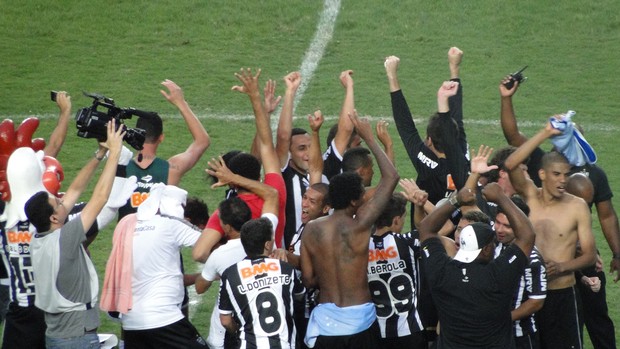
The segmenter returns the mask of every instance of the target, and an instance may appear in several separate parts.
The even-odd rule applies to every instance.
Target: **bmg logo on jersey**
[[[391,246],[386,249],[378,249],[372,250],[374,249],[369,249],[369,254],[368,261],[371,262],[382,260],[386,260],[398,257],[398,252],[394,246]]]
[[[262,263],[253,265],[250,267],[241,268],[240,273],[243,279],[249,278],[259,274],[264,274],[270,271],[276,272],[280,270],[278,264],[273,262],[267,263]]]

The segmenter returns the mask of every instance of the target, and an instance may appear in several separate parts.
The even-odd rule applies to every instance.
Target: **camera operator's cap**
[[[483,247],[493,241],[495,234],[490,225],[485,223],[476,222],[467,226],[461,231],[460,240],[460,247],[457,253],[454,257],[454,259],[464,263],[470,263],[476,259],[480,253]]]

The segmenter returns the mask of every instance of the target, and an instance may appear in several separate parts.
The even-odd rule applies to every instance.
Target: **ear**
[[[159,137],[157,141],[157,144],[159,144],[163,142],[165,138],[165,135],[162,133]]]
[[[541,181],[545,180],[546,176],[546,174],[545,170],[541,168],[540,170],[539,168],[538,174],[539,178]]]
[[[396,216],[392,218],[391,226],[396,226],[401,222],[399,221],[403,218],[400,216]]]
[[[269,255],[273,252],[274,240],[268,240],[270,241],[266,241],[264,245],[264,251],[268,252],[265,254]]]
[[[323,214],[324,215],[328,214],[330,209],[332,208],[328,205],[324,205],[326,206],[323,206],[322,211],[321,211]]]

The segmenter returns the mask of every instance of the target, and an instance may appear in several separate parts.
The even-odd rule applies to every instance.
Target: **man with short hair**
[[[311,221],[306,226],[301,245],[301,260],[302,278],[307,288],[320,288],[319,305],[313,309],[309,322],[305,342],[310,347],[375,348],[378,340],[378,328],[376,324],[376,313],[368,288],[367,268],[368,264],[368,243],[371,233],[371,227],[391,196],[399,178],[395,168],[375,140],[368,120],[359,119],[355,112],[350,117],[358,133],[375,156],[382,175],[373,198],[364,203],[363,198],[365,190],[360,176],[355,173],[347,172],[331,177],[329,188],[329,195],[334,212],[329,216]]]
[[[514,290],[513,307],[511,314],[514,323],[513,328],[513,334],[515,337],[516,347],[519,349],[535,349],[540,348],[540,341],[537,324],[534,316],[543,306],[546,296],[546,289],[547,285],[546,272],[544,265],[544,260],[535,245],[529,257],[529,262],[522,275],[518,287]],[[507,217],[502,208],[498,208],[496,215],[494,228],[498,243],[495,250],[495,255],[499,256],[501,252],[513,243],[515,239],[515,235],[511,225]],[[515,195],[510,198],[516,206],[528,217],[530,212],[528,205],[519,196]]]
[[[97,301],[98,287],[98,279],[95,269],[82,244],[86,239],[86,232],[91,228],[107,201],[112,188],[118,161],[120,157],[124,133],[120,127],[115,131],[115,119],[107,123],[107,138],[105,145],[101,144],[93,159],[81,170],[61,200],[45,191],[39,191],[26,202],[24,210],[28,219],[38,232],[31,241],[31,249],[33,273],[37,275],[34,281],[35,287],[35,305],[44,311],[47,328],[45,341],[47,347],[64,347],[99,348],[99,342],[96,332],[99,322]],[[108,160],[89,200],[78,218],[65,223],[69,213],[85,189],[97,166],[105,153],[105,148],[109,149]]]
[[[125,177],[136,176],[139,183],[138,187],[125,206],[119,209],[119,220],[127,214],[135,213],[138,207],[147,197],[151,187],[156,183],[162,183],[170,185],[178,185],[183,175],[193,168],[210,144],[210,137],[200,121],[194,114],[184,97],[182,89],[173,81],[166,79],[161,84],[169,91],[160,90],[162,95],[179,110],[192,136],[193,140],[184,152],[175,155],[166,160],[157,156],[158,147],[164,140],[163,123],[162,118],[155,112],[140,112],[135,126],[146,131],[144,147],[124,168],[119,166],[118,176]]]
[[[381,333],[380,348],[421,348],[427,346],[423,323],[417,308],[419,296],[419,273],[420,244],[418,232],[401,233],[405,222],[406,205],[407,201],[403,195],[394,193],[375,223],[376,230],[371,237],[369,246],[368,269],[368,280],[372,299],[376,307],[377,318]]]
[[[424,275],[428,278],[432,295],[438,310],[441,327],[437,348],[494,348],[503,349],[515,347],[512,331],[511,310],[513,291],[527,264],[529,255],[534,245],[535,234],[531,224],[527,218],[502,191],[496,183],[490,183],[483,190],[483,194],[487,200],[497,203],[505,212],[515,233],[515,241],[498,258],[493,259],[495,245],[494,240],[495,234],[490,225],[483,223],[474,223],[464,228],[460,237],[460,247],[453,260],[448,256],[437,234],[439,230],[454,209],[464,205],[472,205],[475,200],[474,192],[468,188],[463,189],[447,203],[436,208],[421,222],[420,229],[425,267]]]
[[[264,172],[264,183],[277,189],[279,197],[279,209],[275,240],[277,246],[282,246],[284,233],[286,197],[287,193],[277,155],[274,148],[268,114],[264,108],[258,86],[258,81],[261,73],[260,68],[255,75],[250,69],[242,69],[236,76],[243,85],[234,86],[233,90],[246,94],[250,99],[255,116],[258,147]],[[203,262],[207,260],[213,248],[225,234],[220,223],[217,209],[211,216],[207,225],[192,252],[194,260]],[[257,158],[250,154],[244,153],[239,153],[232,158],[228,166],[232,172],[254,180],[259,180],[261,165]],[[231,183],[238,191],[239,196],[243,198],[250,207],[253,213],[253,218],[259,218],[264,200],[241,187]]]
[[[295,348],[295,328],[293,320],[293,296],[303,293],[303,287],[292,266],[277,259],[267,257],[274,248],[273,233],[274,226],[268,218],[258,218],[245,223],[241,228],[240,239],[247,256],[245,259],[226,269],[222,275],[219,296],[219,307],[221,324],[232,334],[240,330],[241,348]],[[233,320],[233,312],[241,324],[239,325]]]
[[[200,275],[196,279],[196,290],[199,295],[206,292],[215,280],[219,279],[227,268],[244,259],[246,254],[239,238],[242,225],[252,219],[252,211],[241,197],[232,197],[221,202],[218,208],[221,225],[225,232],[228,242],[214,251],[207,260]],[[219,161],[210,161],[208,173],[218,178],[218,182],[213,187],[217,187],[232,183],[243,187],[264,200],[261,213],[261,217],[269,219],[274,227],[277,226],[277,215],[279,211],[278,194],[275,188],[256,180],[251,180],[240,175],[234,174],[226,167],[224,160],[221,156]],[[211,317],[209,333],[207,340],[208,345],[213,349],[218,348],[232,348],[238,339],[231,335],[225,336],[226,331],[220,323],[220,315],[217,305],[213,310]]]
[[[342,168],[343,172],[357,172],[362,178],[364,187],[368,187],[371,186],[374,173],[373,166],[373,160],[370,151],[363,147],[355,147],[346,151],[343,157],[342,164]]]
[[[548,121],[546,126],[533,137],[528,140],[506,159],[505,164],[510,173],[510,181],[515,189],[526,201],[531,210],[530,218],[536,230],[536,245],[544,258],[548,281],[547,295],[544,306],[538,313],[538,319],[542,348],[582,346],[577,305],[578,300],[575,288],[575,272],[595,263],[596,254],[594,237],[592,232],[590,211],[584,200],[567,193],[565,189],[570,167],[568,160],[560,153],[553,151],[544,155],[542,159],[542,168],[537,172],[543,186],[539,189],[523,172],[519,165],[545,140],[559,133]],[[574,256],[578,242],[583,252],[580,256]],[[563,219],[549,219],[554,217]]]

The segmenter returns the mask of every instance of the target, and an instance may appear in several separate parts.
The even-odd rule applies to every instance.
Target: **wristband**
[[[456,191],[455,193],[451,195],[449,199],[449,203],[454,206],[454,207],[458,209],[461,205],[458,201],[457,194],[456,196]]]
[[[99,157],[97,156],[98,152],[99,151],[95,151],[94,156],[94,158],[98,161],[102,161],[105,157],[106,155],[104,154],[103,156]]]

